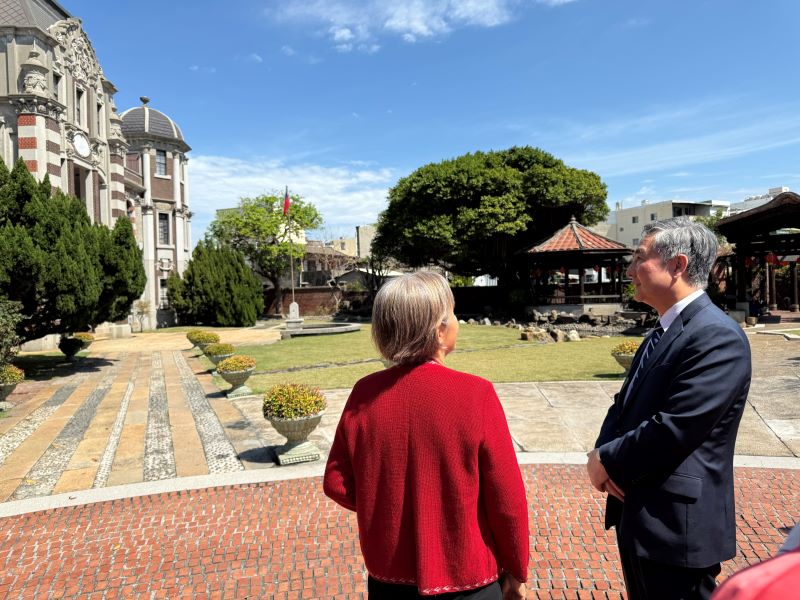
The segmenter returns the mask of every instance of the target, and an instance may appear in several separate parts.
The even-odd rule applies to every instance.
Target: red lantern
[[[777,261],[775,255],[772,253],[770,253],[766,255],[766,263],[771,265],[775,265]]]
[[[753,264],[753,258],[748,256],[748,257],[745,258],[745,266],[747,267],[751,267]]]

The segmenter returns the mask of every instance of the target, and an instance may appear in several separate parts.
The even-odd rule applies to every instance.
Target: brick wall
[[[301,317],[316,315],[328,315],[334,313],[342,296],[341,290],[325,286],[323,287],[307,287],[295,289],[295,300],[299,306]],[[270,288],[265,291],[264,297],[265,307],[264,314],[276,314],[275,295],[275,288]],[[292,298],[291,289],[283,289],[283,307],[281,313],[287,315]]]

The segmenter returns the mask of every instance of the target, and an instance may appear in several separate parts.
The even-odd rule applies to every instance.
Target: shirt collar
[[[700,289],[693,292],[676,303],[667,310],[659,319],[659,323],[665,332],[683,310],[692,302],[703,294],[704,290]]]

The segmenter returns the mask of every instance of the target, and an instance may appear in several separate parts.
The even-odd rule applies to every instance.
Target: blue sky
[[[327,226],[315,236],[354,235],[354,225],[373,222],[386,203],[386,191],[400,178],[422,165],[477,150],[503,149],[515,145],[538,146],[576,167],[595,170],[607,185],[609,206],[670,199],[719,199],[734,202],[781,185],[800,189],[800,130],[798,52],[790,34],[800,22],[800,4],[794,0],[319,0],[153,1],[63,0],[62,5],[82,20],[107,77],[116,85],[119,112],[138,104],[141,95],[178,122],[190,147],[190,200],[194,213],[193,240],[200,238],[217,208],[234,206],[240,197],[283,190],[284,185],[317,205]]]

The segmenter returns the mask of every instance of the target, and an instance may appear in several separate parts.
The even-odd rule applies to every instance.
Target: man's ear
[[[683,254],[679,254],[673,258],[673,262],[674,261],[672,273],[674,276],[679,277],[688,270],[688,257]]]

